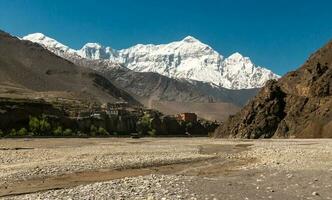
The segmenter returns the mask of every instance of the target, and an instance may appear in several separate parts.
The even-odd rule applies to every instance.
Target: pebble
[[[0,153],[0,162],[4,166],[8,166],[8,171],[0,167],[0,180],[12,180],[16,178],[27,179],[33,177],[54,176],[65,173],[78,171],[93,170],[103,168],[135,168],[152,166],[158,164],[170,164],[182,161],[193,161],[209,157],[198,153],[195,148],[183,145],[157,145],[153,143],[148,145],[120,144],[124,145],[117,146],[108,145],[94,148],[90,146],[70,148],[40,149],[25,151],[13,152],[5,151]],[[322,143],[308,147],[298,144],[307,143],[289,140],[279,142],[253,142],[256,147],[227,157],[234,159],[242,159],[254,158],[255,162],[250,163],[244,167],[248,170],[252,169],[273,172],[283,170],[283,174],[272,174],[274,179],[282,179],[289,183],[289,194],[296,195],[303,200],[305,195],[298,196],[297,188],[304,186],[315,191],[310,198],[324,196],[324,200],[331,197],[325,197],[326,192],[323,188],[331,188],[331,182],[325,183],[326,177],[317,175],[304,179],[296,183],[300,176],[296,171],[301,170],[311,170],[332,171],[330,158],[332,154],[330,142]],[[140,200],[145,199],[171,199],[204,199],[199,192],[196,196],[193,190],[187,188],[187,183],[192,181],[192,177],[173,175],[149,175],[139,177],[127,178],[66,189],[55,190],[25,195],[11,198],[12,199],[59,199],[59,196],[63,199],[134,199]],[[285,191],[270,183],[271,177],[262,175],[252,177],[251,181],[258,184],[253,186],[257,193],[264,193],[265,197],[272,197],[277,199],[277,195]],[[17,164],[33,162],[29,168],[23,169],[14,168]],[[233,186],[226,189],[231,189],[248,182],[240,181]],[[232,141],[218,141],[218,143],[235,143]],[[208,195],[207,199],[211,200],[212,196]],[[225,155],[221,151],[218,156]],[[301,195],[309,191],[302,191]],[[267,186],[273,186],[277,193],[272,188]],[[312,186],[321,186],[316,189]],[[255,199],[250,196],[246,199]],[[310,186],[306,185],[310,182]]]
[[[51,190],[46,192],[42,192],[18,196],[11,198],[13,200],[17,200],[50,199],[54,199],[60,196],[65,197],[65,199],[77,199],[78,195],[84,199],[130,199],[141,200],[150,199],[148,200],[159,199],[165,200],[172,199],[197,199],[192,197],[197,195],[193,193],[189,193],[185,190],[186,186],[186,182],[191,182],[193,179],[193,177],[189,177],[173,175],[149,175],[147,176],[142,176],[115,180],[74,187],[69,189]],[[157,183],[160,183],[162,188],[163,188],[163,192],[160,192],[160,187],[146,187],[149,185],[153,185]],[[175,182],[181,186],[177,188],[172,187]]]
[[[319,193],[315,191],[312,193],[312,195],[317,196],[319,196]]]

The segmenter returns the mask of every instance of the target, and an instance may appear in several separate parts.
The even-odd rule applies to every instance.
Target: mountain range
[[[181,112],[195,112],[201,117],[211,120],[223,120],[240,109],[250,99],[257,94],[258,88],[264,84],[266,80],[279,78],[279,76],[266,69],[254,65],[249,58],[244,57],[237,53],[225,59],[210,47],[190,36],[180,41],[164,45],[139,45],[123,50],[115,50],[110,47],[104,47],[96,43],[88,43],[79,50],[75,50],[55,40],[40,33],[34,33],[26,36],[22,38],[39,44],[48,50],[80,66],[83,66],[97,71],[107,78],[118,87],[126,91],[147,107],[159,110],[167,114],[175,114]]]
[[[291,72],[280,78],[276,75],[261,88],[233,89],[225,88],[211,82],[195,80],[190,78],[181,78],[154,72],[137,70],[133,66],[145,68],[140,57],[150,57],[148,53],[137,56],[137,51],[134,56],[126,50],[117,51],[107,47],[102,51],[97,51],[96,44],[87,44],[80,50],[74,50],[52,39],[40,34],[41,41],[28,42],[27,37],[21,39],[0,31],[0,91],[1,97],[14,98],[29,98],[50,100],[67,99],[101,103],[121,101],[125,101],[135,105],[144,105],[148,107],[157,109],[167,114],[173,114],[181,112],[195,112],[201,117],[212,120],[226,120],[215,132],[215,137],[259,138],[282,137],[298,137],[309,138],[332,137],[331,127],[332,117],[331,113],[332,103],[331,98],[332,90],[332,41],[312,55],[299,70]],[[236,54],[224,59],[220,58],[221,64],[241,56]],[[121,61],[119,54],[128,55],[131,59]],[[174,43],[186,43],[195,39],[188,37],[183,41]],[[185,54],[181,49],[180,57],[184,59]],[[42,43],[47,41],[48,46]],[[197,56],[198,59],[205,56]]]
[[[97,43],[87,43],[79,50],[75,50],[41,33],[35,33],[23,37],[23,39],[38,43],[55,53],[66,58],[73,57],[79,57],[91,60],[106,60],[113,63],[117,63],[127,68],[137,72],[155,72],[170,78],[190,80],[205,82],[217,87],[221,87],[229,89],[244,89],[259,88],[263,86],[267,80],[280,78],[268,69],[257,66],[247,57],[243,56],[237,52],[226,58],[214,50],[209,46],[190,36],[185,37],[183,40],[160,45],[155,45],[151,44],[145,45],[139,44],[129,48],[120,50],[116,50],[109,47],[105,47]]]

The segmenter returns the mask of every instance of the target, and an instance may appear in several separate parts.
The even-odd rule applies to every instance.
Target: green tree
[[[28,134],[28,132],[26,128],[21,128],[18,132],[17,130],[17,135],[20,136],[27,136]]]
[[[39,128],[39,122],[38,118],[34,117],[30,117],[29,122],[29,130],[36,135],[37,134],[38,136]]]
[[[0,137],[4,137],[5,135],[3,131],[1,129],[0,131]]]
[[[30,117],[29,124],[29,130],[35,135],[49,135],[51,130],[51,126],[50,124],[45,118],[39,119],[36,117]]]
[[[43,135],[49,135],[51,130],[51,126],[49,122],[44,118],[43,118],[39,121],[40,133]]]
[[[103,136],[108,136],[109,134],[103,127],[99,127],[98,130],[98,135]]]
[[[137,130],[140,134],[144,135],[142,134],[149,134],[149,130],[150,131],[152,130],[151,125],[152,119],[150,115],[148,114],[146,114],[138,121],[137,126]]]

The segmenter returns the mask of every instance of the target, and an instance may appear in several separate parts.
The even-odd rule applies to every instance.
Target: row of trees
[[[173,134],[181,134],[200,135],[205,134],[206,136],[209,132],[213,132],[218,125],[217,123],[204,122],[200,122],[194,123],[182,121],[178,121],[174,118],[169,117],[161,119],[159,113],[151,113],[153,114],[146,113],[135,122],[136,131],[140,135],[156,136],[158,134],[162,135]],[[52,123],[45,118],[30,117],[27,125],[19,129],[14,129],[4,132],[0,130],[0,137],[13,137],[36,136],[44,136],[67,137],[73,136],[78,137],[95,137],[99,136],[104,137],[112,135],[116,136],[119,134],[115,132],[110,133],[102,127],[93,125],[85,127],[81,130],[66,128],[62,127],[60,123],[52,121]],[[125,135],[131,134],[132,132],[125,133],[119,132]]]
[[[53,125],[44,118],[30,117],[28,125],[28,127],[23,127],[17,130],[15,129],[11,129],[10,131],[6,132],[0,130],[0,137],[14,137],[35,136],[54,136],[58,137],[79,136],[93,136],[91,137],[100,136],[109,136],[110,134],[102,127],[97,127],[93,125],[91,125],[90,130],[86,133],[76,132],[69,128],[64,128],[61,126],[57,125]]]
[[[157,114],[153,116],[154,115],[148,114],[144,114],[144,116],[139,119],[136,125],[136,129],[139,134],[142,135],[156,136],[157,132],[158,129],[158,131],[163,128],[161,126],[163,122],[161,122],[160,118]],[[174,119],[170,120],[173,122],[167,124],[174,127],[179,133],[181,133],[185,132],[186,134],[191,132],[193,128],[195,128],[193,123],[192,122],[178,121]]]

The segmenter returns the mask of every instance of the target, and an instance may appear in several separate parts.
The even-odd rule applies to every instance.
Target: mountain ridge
[[[236,90],[228,89],[209,83],[199,81],[184,79],[175,79],[153,72],[136,72],[114,61],[102,59],[97,60],[84,58],[75,52],[69,53],[53,46],[41,45],[55,54],[72,62],[77,65],[92,69],[102,74],[118,87],[126,91],[147,107],[159,110],[170,115],[180,112],[195,112],[200,116],[206,119],[222,121],[229,115],[237,111],[251,98],[256,94],[257,89],[246,89]],[[86,46],[102,48],[102,46],[95,43],[90,43]]]
[[[97,72],[87,68],[76,65],[72,62],[57,55],[49,51],[40,45],[29,41],[21,40],[3,31],[0,31],[0,39],[1,43],[0,48],[0,92],[2,96],[26,98],[52,98],[52,100],[59,98],[77,99],[79,100],[100,103],[114,102],[123,100],[135,105],[142,105],[126,92],[118,88],[107,79]]]
[[[280,78],[279,76],[267,69],[254,65],[251,61],[249,57],[243,57],[240,53],[236,52],[227,58],[225,58],[209,46],[201,42],[197,39],[191,36],[186,37],[180,41],[170,42],[172,43],[158,45],[148,44],[147,45],[139,44],[133,46],[126,49],[116,50],[109,47],[105,47],[97,43],[88,43],[78,50],[71,49],[67,46],[59,42],[40,33],[26,35],[23,39],[38,43],[50,49],[58,54],[70,54],[74,57],[78,56],[93,60],[99,60],[101,59],[121,64],[123,66],[138,72],[155,72],[171,78],[193,80],[207,82],[228,89],[243,89],[258,88],[263,86],[267,80]]]

